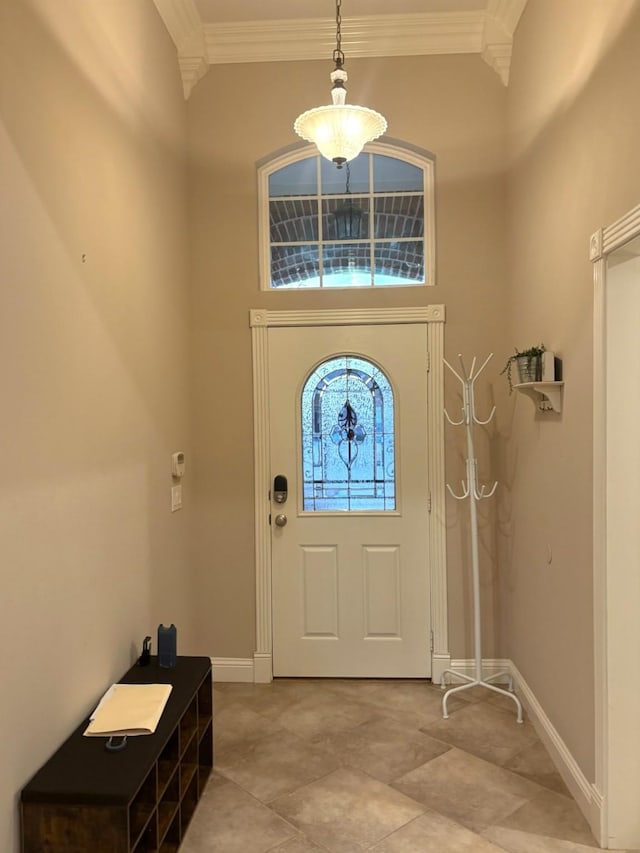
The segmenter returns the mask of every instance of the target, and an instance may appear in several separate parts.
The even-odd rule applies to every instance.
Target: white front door
[[[287,479],[287,501],[278,503],[272,490],[271,521],[273,634],[273,671],[276,676],[389,677],[430,677],[430,617],[428,548],[427,383],[427,324],[275,328],[268,331],[271,490],[277,474]],[[389,401],[369,404],[365,395],[351,404],[342,399],[345,378],[335,366],[343,363],[361,368],[350,373],[357,385],[378,389],[388,381],[393,400],[393,415],[390,421]],[[306,456],[303,463],[303,425],[321,443],[320,431],[325,430],[324,444],[311,451],[307,434]],[[332,452],[331,483],[322,483],[319,472]],[[365,457],[372,461],[373,476],[363,475]],[[305,382],[307,386],[305,406],[315,410],[302,412]],[[362,510],[361,495],[370,507]],[[328,387],[335,378],[334,394]],[[340,493],[343,503],[333,497]],[[371,442],[379,442],[373,452]]]

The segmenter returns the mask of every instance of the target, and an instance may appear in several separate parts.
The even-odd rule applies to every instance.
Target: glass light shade
[[[329,160],[340,163],[354,159],[362,150],[364,145],[382,135],[387,129],[386,119],[375,111],[361,106],[342,104],[332,104],[308,110],[297,118],[294,125],[295,132],[304,139],[315,144],[322,155]]]

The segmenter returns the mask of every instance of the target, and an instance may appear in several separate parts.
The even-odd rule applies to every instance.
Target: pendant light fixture
[[[359,154],[366,143],[380,137],[387,129],[386,119],[374,110],[359,106],[345,104],[347,74],[343,68],[345,58],[341,46],[341,12],[342,0],[336,0],[336,48],[333,52],[334,70],[330,76],[333,85],[331,90],[332,104],[311,109],[300,115],[296,120],[294,126],[295,132],[304,139],[315,144],[322,155],[340,168]]]

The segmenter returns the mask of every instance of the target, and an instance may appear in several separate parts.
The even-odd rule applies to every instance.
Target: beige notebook
[[[129,736],[151,734],[155,731],[172,689],[172,685],[162,684],[123,684],[119,683],[111,686],[102,698],[90,718],[90,723],[84,732],[84,736]]]

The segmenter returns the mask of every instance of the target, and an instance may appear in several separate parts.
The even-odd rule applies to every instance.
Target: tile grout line
[[[307,749],[319,752],[338,763],[338,767],[287,791],[266,802],[259,799],[241,784],[214,767],[220,778],[229,783],[291,829],[293,837],[260,852],[267,853],[288,845],[296,839],[303,839],[320,850],[331,852],[331,848],[311,837],[274,809],[271,805],[278,799],[292,796],[310,786],[325,780],[339,769],[345,769],[359,774],[381,786],[412,801],[422,812],[363,849],[369,850],[401,830],[405,829],[429,812],[434,812],[459,827],[475,834],[502,851],[510,849],[482,834],[492,828],[509,830],[500,824],[529,804],[543,792],[571,803],[575,802],[572,796],[537,780],[545,774],[526,773],[504,766],[525,753],[539,742],[539,737],[519,748],[500,763],[433,735],[425,727],[439,724],[437,719],[422,726],[409,724],[402,717],[406,713],[407,719],[419,714],[413,708],[405,710],[399,701],[387,714],[385,708],[370,701],[368,692],[363,696],[356,696],[357,692],[341,691],[328,683],[317,685],[320,694],[362,710],[365,715],[372,714],[352,726],[337,730],[338,734],[347,735],[369,724],[381,724],[388,723],[391,728],[404,726],[415,735],[423,735],[446,748],[444,752],[430,758],[421,764],[387,781],[383,781],[364,769],[349,761],[342,763],[339,755],[319,740],[315,741],[312,736],[307,737],[281,723],[279,717],[297,704],[308,700],[313,695],[311,690],[308,695],[294,697],[290,707],[286,707],[273,718],[264,716],[260,710],[256,711],[252,700],[260,695],[235,697],[233,687],[221,691],[225,696],[225,702],[230,699],[229,706],[238,705],[254,714],[267,724],[274,727],[274,731],[259,736],[243,749],[238,744],[238,757],[246,756],[252,748],[270,738],[284,734],[298,742],[302,750]],[[398,780],[450,752],[452,749],[494,768],[505,774],[533,786],[537,790],[505,816],[501,816],[498,823],[490,823],[481,830],[476,830],[458,821],[450,815],[439,811],[393,786]],[[451,713],[452,722],[455,713],[482,706],[496,712],[498,717],[511,716],[505,709],[482,698],[464,704]],[[546,837],[553,838],[562,843],[560,836],[544,836],[513,826],[513,831],[524,833],[538,839]],[[371,691],[372,697],[384,702],[384,682]],[[438,689],[425,683],[426,690],[432,695]],[[486,712],[479,712],[482,719]]]

